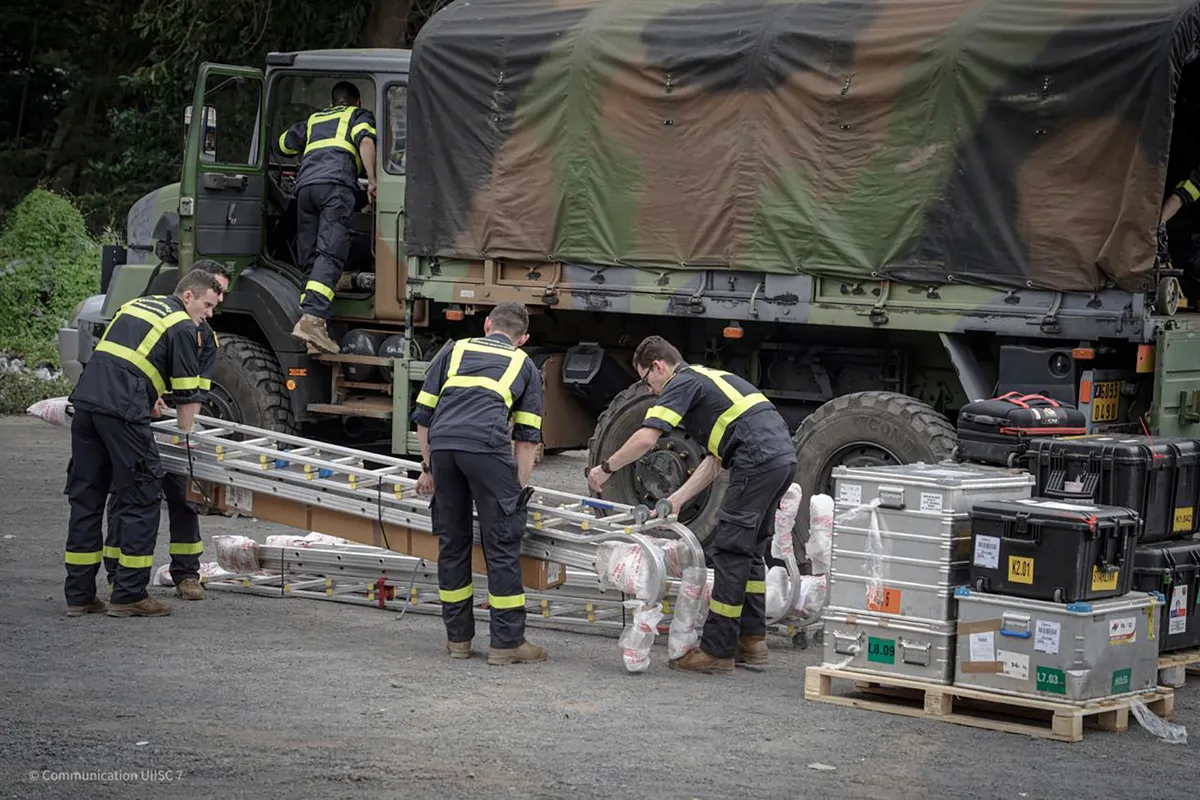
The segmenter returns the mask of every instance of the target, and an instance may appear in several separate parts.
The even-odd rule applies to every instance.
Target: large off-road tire
[[[270,350],[257,342],[239,335],[218,333],[219,347],[213,370],[212,387],[200,413],[205,415],[282,433],[295,434],[296,428],[290,396],[285,387],[283,374],[279,362]]]
[[[832,469],[839,465],[862,467],[922,462],[931,463],[953,458],[957,440],[956,431],[946,418],[928,405],[907,395],[881,391],[866,391],[837,397],[821,406],[799,425],[793,437],[799,461],[795,479],[805,494],[793,531],[797,555],[801,559],[808,536],[808,504],[811,497],[821,493],[833,495]]]
[[[625,504],[643,503],[652,508],[657,500],[665,498],[682,484],[704,457],[704,443],[677,428],[660,438],[655,448],[638,461],[614,473],[605,485],[601,498]],[[600,463],[621,447],[628,437],[639,429],[647,411],[657,400],[643,383],[637,382],[616,395],[599,418],[589,443],[589,468]],[[728,482],[728,475],[723,470],[711,486],[680,511],[679,520],[690,528],[706,550],[715,528],[715,516]]]

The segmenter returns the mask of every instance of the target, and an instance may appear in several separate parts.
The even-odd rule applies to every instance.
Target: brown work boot
[[[107,614],[112,617],[150,616],[165,616],[171,614],[171,607],[150,596],[131,604],[112,604],[108,607]]]
[[[341,350],[328,334],[325,320],[310,314],[303,314],[301,318],[293,328],[292,336],[303,341],[308,342],[326,352],[337,353]]]
[[[67,617],[76,617],[94,613],[102,612],[106,610],[106,604],[97,597],[95,595],[90,602],[83,606],[67,606]]]
[[[488,660],[488,665],[508,665],[516,663],[531,663],[546,660],[546,651],[544,647],[534,645],[528,642],[524,642],[516,648],[500,649],[493,647],[489,647]]]
[[[461,642],[455,642],[447,640],[447,649],[452,659],[468,659],[472,656],[471,647],[471,641]]]
[[[335,294],[345,292],[353,288],[354,282],[354,274],[349,272],[343,272],[335,284]]]
[[[181,581],[176,587],[176,595],[188,601],[204,600],[206,595],[204,588],[197,579],[188,578]]]
[[[754,636],[744,635],[739,638],[734,659],[736,664],[757,665],[763,665],[768,663],[768,648],[765,636],[761,635]]]
[[[680,658],[669,661],[668,666],[673,669],[705,673],[720,674],[732,674],[734,670],[734,657],[716,658],[699,648],[690,651]]]

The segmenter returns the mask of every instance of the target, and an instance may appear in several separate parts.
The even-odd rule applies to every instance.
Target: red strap
[[[1039,427],[1002,427],[999,432],[1003,435],[1014,434],[1055,434],[1067,436],[1068,435],[1084,435],[1088,432],[1086,428],[1061,428]]]
[[[1026,409],[1030,408],[1027,401],[1032,400],[1041,400],[1045,401],[1055,408],[1061,407],[1057,400],[1036,394],[1021,395],[1019,392],[1011,391],[1003,395],[995,398],[993,400],[1004,400]]]

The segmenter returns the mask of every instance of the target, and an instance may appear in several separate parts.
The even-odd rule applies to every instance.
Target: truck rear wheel
[[[204,415],[282,433],[295,433],[296,429],[293,411],[279,362],[270,350],[257,342],[240,335],[218,333],[219,348],[213,369],[212,386],[199,412]]]
[[[923,402],[904,394],[879,391],[868,391],[844,395],[827,402],[806,418],[797,428],[793,440],[799,461],[795,480],[804,492],[804,499],[794,527],[794,540],[798,558],[802,558],[803,546],[808,538],[808,501],[817,494],[835,495],[831,472],[838,465],[864,467],[914,463],[920,461],[931,463],[953,458],[957,438],[956,431],[945,417]]]
[[[633,505],[641,503],[653,508],[656,501],[667,497],[683,483],[705,456],[704,444],[678,428],[660,437],[655,447],[638,461],[616,472],[605,485],[602,498],[616,502]],[[647,410],[657,401],[642,382],[638,382],[618,393],[601,415],[589,443],[589,468],[597,465],[614,453],[639,428]],[[715,516],[728,481],[728,475],[723,471],[713,484],[679,512],[679,521],[688,526],[706,549],[715,527]]]

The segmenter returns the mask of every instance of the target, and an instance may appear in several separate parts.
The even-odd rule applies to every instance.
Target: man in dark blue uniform
[[[203,551],[198,510],[187,498],[188,476],[167,472],[161,482],[161,487],[168,511],[170,543],[169,547],[170,559],[169,573],[176,588],[176,595],[186,600],[192,601],[205,599],[205,592],[200,582],[200,557]],[[212,373],[220,341],[206,318],[198,325],[196,336],[200,367],[200,401],[211,388]],[[104,547],[104,565],[110,587],[114,582],[120,555],[120,531],[115,510],[117,494],[110,495],[107,516],[108,529]],[[219,286],[218,303],[222,302],[232,277],[230,270],[223,265],[208,259],[200,259],[193,263],[190,269],[207,273],[213,276]],[[156,405],[156,412],[167,406],[161,398]],[[169,387],[165,397],[173,397]]]
[[[434,533],[439,536],[439,596],[448,637],[447,648],[452,658],[469,659],[475,629],[471,559],[473,544],[472,500],[476,506],[487,569],[491,638],[488,663],[495,666],[544,660],[545,649],[525,641],[525,600],[520,571],[520,548],[527,521],[527,485],[541,437],[542,384],[539,370],[520,348],[527,341],[528,313],[521,304],[507,302],[497,305],[485,321],[483,337],[448,343],[431,362],[412,417],[418,429],[424,471],[417,484],[418,494],[433,494],[431,505]]]
[[[659,402],[648,410],[641,426],[621,447],[588,473],[589,487],[598,492],[614,472],[634,462],[652,449],[663,432],[680,426],[706,444],[707,456],[683,485],[669,498],[673,513],[709,485],[723,466],[730,471],[730,481],[718,513],[712,553],[715,580],[700,647],[669,663],[672,668],[709,673],[733,673],[735,663],[764,664],[767,660],[765,605],[765,558],[774,530],[774,513],[793,478],[797,462],[788,427],[772,403],[747,381],[728,372],[685,364],[678,350],[659,336],[650,336],[640,344],[633,355],[633,366],[654,395],[660,395]]]
[[[157,402],[168,389],[176,396],[178,427],[185,432],[192,430],[201,384],[196,332],[198,323],[209,317],[216,305],[220,287],[213,275],[193,270],[181,279],[172,295],[140,297],[122,306],[104,333],[70,397],[74,410],[72,421],[72,450],[66,489],[72,507],[64,558],[67,575],[64,588],[70,617],[106,610],[96,594],[96,578],[103,556],[102,520],[107,496],[111,489],[116,495],[114,514],[120,533],[118,565],[107,613],[112,617],[169,615],[171,609],[147,594],[159,521],[161,480],[164,474],[150,424]]]
[[[350,218],[355,209],[355,193],[360,172],[366,172],[368,197],[373,201],[376,194],[375,154],[376,132],[374,114],[361,107],[359,91],[351,82],[339,82],[332,89],[331,106],[309,116],[306,121],[293,123],[279,138],[279,150],[286,155],[302,154],[295,184],[297,207],[297,248],[300,265],[309,277],[300,300],[302,315],[291,335],[307,343],[310,354],[316,348],[332,353],[339,353],[339,347],[329,336],[326,327],[338,282],[342,275],[350,249]]]

